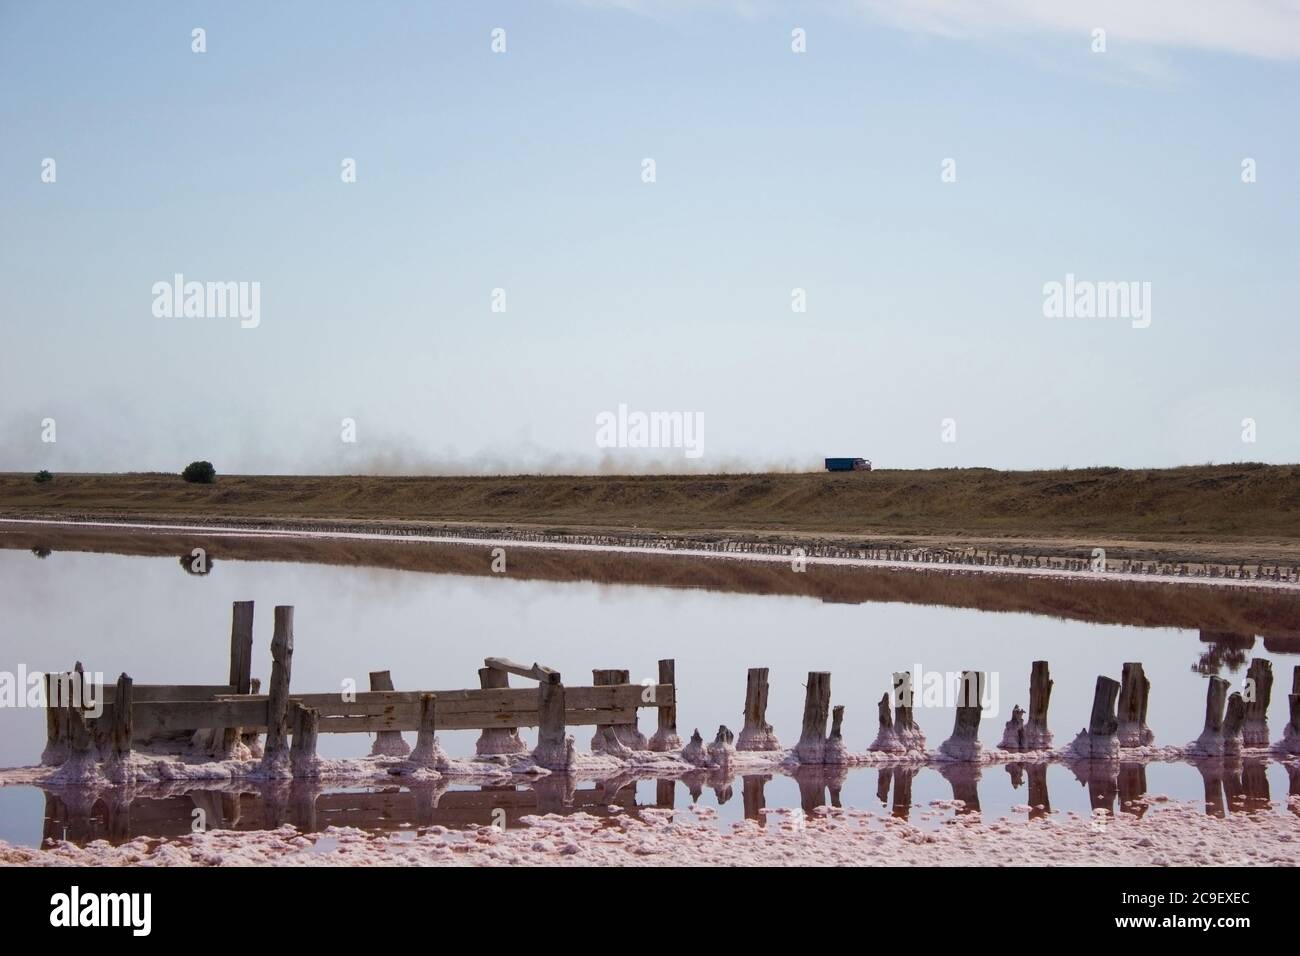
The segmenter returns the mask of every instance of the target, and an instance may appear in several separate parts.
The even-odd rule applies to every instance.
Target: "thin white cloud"
[[[584,7],[615,7],[646,16],[683,16],[695,11],[730,10],[744,17],[778,16],[795,17],[814,10],[868,15],[872,20],[902,29],[955,38],[994,38],[1007,35],[1076,34],[1086,43],[1094,28],[1106,29],[1108,47],[1128,45],[1194,49],[1273,59],[1300,58],[1300,0],[824,0],[820,3],[773,0],[568,0]]]
[[[849,5],[895,27],[953,37],[985,37],[1008,33],[1032,33],[1077,34],[1085,44],[1095,28],[1104,28],[1109,49],[1123,44],[1186,48],[1268,58],[1300,58],[1300,0],[1049,0],[850,0]]]

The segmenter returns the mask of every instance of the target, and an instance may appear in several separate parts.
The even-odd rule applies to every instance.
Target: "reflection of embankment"
[[[1266,642],[1278,642],[1280,653],[1300,645],[1300,602],[1294,593],[1247,588],[1214,588],[1185,583],[1132,582],[1078,577],[1058,578],[810,565],[804,573],[794,573],[787,564],[672,555],[540,550],[521,546],[510,548],[507,578],[702,589],[726,592],[804,596],[835,603],[891,602],[958,607],[989,611],[1030,613],[1095,623],[1179,628],[1265,637]],[[0,547],[12,549],[49,549],[177,558],[202,547],[210,560],[278,561],[341,565],[502,578],[492,572],[485,547],[408,542],[294,538],[242,538],[100,529],[22,528],[0,529]]]

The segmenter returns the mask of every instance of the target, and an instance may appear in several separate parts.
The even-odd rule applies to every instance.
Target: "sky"
[[[1300,2],[941,0],[729,3],[679,0],[400,3],[0,3],[0,471],[174,471],[205,458],[221,473],[474,473],[816,469],[824,456],[866,456],[879,467],[1049,468],[1300,461],[1299,101]],[[158,292],[183,282],[256,284],[258,313],[167,314]],[[693,446],[638,447],[635,426],[610,441],[597,424],[623,413],[678,412],[694,426]],[[1049,314],[1047,288],[1134,282],[1121,315]]]

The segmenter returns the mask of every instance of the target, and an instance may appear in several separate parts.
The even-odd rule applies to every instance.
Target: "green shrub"
[[[34,480],[37,483],[43,483],[53,481],[53,475],[47,470],[42,469],[35,475]]]
[[[207,461],[195,461],[187,465],[181,474],[182,478],[187,482],[193,483],[210,484],[215,482],[216,473],[213,465]]]

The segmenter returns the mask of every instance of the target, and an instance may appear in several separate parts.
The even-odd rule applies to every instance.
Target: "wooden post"
[[[672,658],[658,661],[658,682],[662,685],[672,685],[674,689],[674,703],[657,707],[657,729],[647,745],[652,752],[662,752],[679,751],[682,747],[682,742],[677,732],[676,721],[676,702],[675,662]]]
[[[1272,664],[1268,659],[1256,657],[1252,659],[1247,671],[1247,682],[1248,694],[1244,695],[1245,711],[1245,720],[1243,728],[1243,745],[1249,747],[1266,747],[1269,743],[1269,733],[1267,717],[1273,683]]]
[[[260,733],[255,731],[241,733],[241,742],[248,748],[250,756],[255,758],[261,756]],[[259,694],[261,687],[261,681],[257,678],[252,678],[249,685],[250,689],[250,694],[255,695]]]
[[[738,751],[773,751],[780,750],[781,746],[770,724],[766,723],[766,711],[769,691],[768,668],[749,668],[747,675],[747,683],[744,710],[744,723],[736,745]]]
[[[265,740],[265,759],[274,760],[283,756],[288,732],[288,717],[289,691],[293,645],[293,606],[277,606],[274,610],[274,632],[271,646],[272,666],[268,691],[268,728]]]
[[[404,741],[401,731],[389,730],[380,730],[376,734],[371,750],[371,756],[383,756],[406,757],[410,752],[410,746]],[[390,672],[385,670],[369,672],[369,684],[371,692],[390,692],[395,690]]]
[[[41,763],[48,766],[61,764],[67,758],[68,742],[68,727],[66,711],[66,696],[71,682],[67,672],[45,673],[44,681],[47,729],[47,743],[41,757]]]
[[[78,661],[75,665],[68,688],[69,692],[64,706],[66,723],[68,728],[68,748],[70,756],[83,756],[89,754],[92,747],[93,737],[82,707],[85,700],[85,677],[82,663]]]
[[[540,766],[554,770],[567,770],[573,763],[574,751],[572,741],[565,733],[565,692],[560,676],[557,672],[552,680],[540,680],[538,688],[538,744],[534,751],[534,758]]]
[[[1288,695],[1289,719],[1284,731],[1284,738],[1277,744],[1278,748],[1286,752],[1294,754],[1300,753],[1300,693],[1293,693]],[[1300,667],[1296,670],[1300,674]]]
[[[1120,687],[1119,683],[1108,677],[1099,676],[1095,685],[1094,698],[1089,725],[1089,733],[1095,736],[1103,736],[1116,735],[1118,728],[1118,719],[1116,715],[1117,700]]]
[[[618,743],[625,747],[635,750],[647,750],[647,741],[639,732],[635,723],[603,726],[598,725],[591,743],[592,753],[605,751],[606,730],[610,730]],[[628,669],[593,669],[593,684],[597,686],[626,685],[630,682]]]
[[[906,743],[897,733],[891,711],[890,702],[891,694],[886,691],[878,703],[878,732],[873,742],[869,745],[868,750],[873,751],[891,753],[905,753],[908,748]]]
[[[1221,755],[1223,751],[1223,725],[1229,684],[1227,680],[1217,676],[1212,676],[1208,679],[1204,727],[1202,733],[1193,744],[1193,748],[1201,753],[1211,755]]]
[[[412,763],[426,767],[435,767],[446,762],[446,755],[442,752],[436,734],[436,694],[421,694],[421,703],[420,722],[415,749],[411,753],[409,758]]]
[[[254,601],[235,601],[232,607],[232,625],[231,629],[229,683],[233,688],[233,694],[249,694],[251,690],[251,675],[253,635]],[[226,728],[219,733],[214,733],[213,738],[220,743],[220,753],[231,754],[242,737],[240,728]]]
[[[832,709],[831,729],[826,744],[824,762],[828,764],[847,764],[848,754],[842,738],[842,727],[845,709],[844,705],[834,705]]]
[[[983,749],[977,736],[982,712],[982,698],[984,686],[984,673],[976,671],[963,671],[961,678],[961,688],[952,735],[939,748],[940,754],[950,760],[961,761],[976,760]]]
[[[127,674],[123,673],[118,678],[112,710],[112,720],[110,734],[110,752],[114,760],[124,760],[130,757],[132,746],[133,723],[132,719],[133,681]]]
[[[1123,665],[1121,690],[1118,697],[1117,736],[1121,747],[1138,747],[1149,746],[1155,739],[1147,724],[1147,712],[1151,682],[1145,677],[1142,663],[1130,662]]]
[[[1044,750],[1052,747],[1053,736],[1048,727],[1047,717],[1053,683],[1050,678],[1048,661],[1043,660],[1032,662],[1028,710],[1025,729],[1025,744],[1027,750]]]
[[[481,731],[480,735],[476,742],[476,753],[480,755],[513,754],[525,752],[526,747],[518,733],[518,728],[489,728]],[[509,671],[485,666],[478,670],[481,688],[485,690],[505,688],[509,687]]]
[[[1223,725],[1224,754],[1239,754],[1242,748],[1243,732],[1246,716],[1246,707],[1241,694],[1233,692],[1228,700]]]
[[[925,736],[914,720],[914,690],[911,672],[894,672],[893,677],[893,688],[894,706],[893,729],[895,736],[904,746],[905,750],[923,752],[926,748]]]
[[[809,672],[806,686],[805,703],[800,740],[793,752],[800,763],[821,764],[825,761],[827,728],[830,712],[831,689],[830,684],[831,676],[830,672]]]
[[[319,771],[319,762],[316,752],[319,727],[319,712],[315,709],[295,703],[291,705],[293,733],[291,751],[291,763],[294,777],[307,777],[316,776]]]

